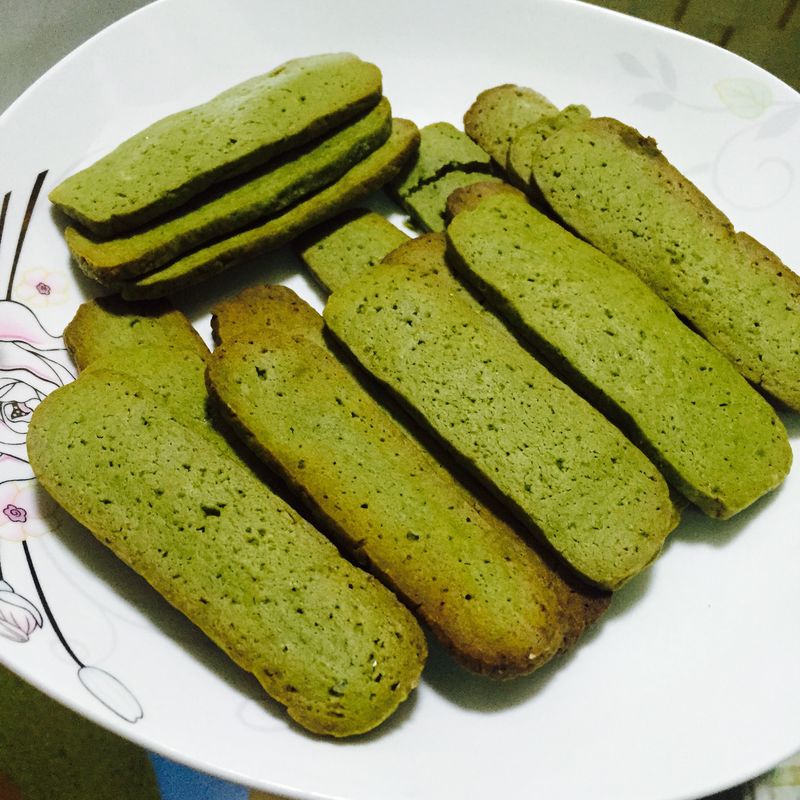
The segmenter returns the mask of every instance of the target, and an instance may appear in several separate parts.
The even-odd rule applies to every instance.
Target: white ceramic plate
[[[655,566],[620,592],[604,622],[572,654],[526,679],[498,685],[468,676],[434,646],[422,687],[391,721],[375,734],[343,744],[315,739],[292,726],[256,685],[88,535],[53,512],[35,493],[25,459],[24,436],[29,411],[44,394],[70,378],[72,368],[58,336],[80,301],[95,290],[73,270],[45,194],[62,178],[157,117],[208,98],[226,86],[299,55],[348,49],[380,65],[396,113],[422,124],[444,119],[457,123],[479,90],[509,81],[537,88],[557,103],[586,102],[595,113],[616,116],[657,138],[664,151],[730,215],[737,227],[755,234],[790,264],[800,265],[797,213],[800,208],[800,97],[775,78],[730,54],[678,34],[582,4],[552,0],[359,2],[230,0],[226,3],[166,0],[126,18],[66,58],[10,108],[0,122],[2,237],[0,241],[0,392],[3,414],[0,466],[0,660],[65,704],[142,745],[220,776],[294,797],[398,800],[536,796],[550,799],[667,800],[700,796],[750,777],[800,749],[800,635],[796,616],[800,607],[800,471],[796,468],[780,491],[728,524],[712,524],[690,511]],[[180,298],[205,334],[210,300],[252,281],[284,281],[318,302],[293,258],[285,252],[249,265]],[[784,418],[796,447],[800,421],[789,414]]]

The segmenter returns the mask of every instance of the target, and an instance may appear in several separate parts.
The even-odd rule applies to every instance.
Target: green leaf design
[[[747,119],[753,119],[761,115],[773,102],[772,94],[767,86],[755,80],[733,78],[720,81],[714,87],[723,104],[735,115]]]

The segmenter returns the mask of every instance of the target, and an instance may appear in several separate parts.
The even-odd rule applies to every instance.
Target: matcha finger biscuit
[[[420,130],[420,144],[418,152],[401,175],[391,183],[390,188],[392,194],[409,214],[412,221],[421,231],[441,231],[444,227],[444,217],[447,198],[454,190],[479,181],[493,180],[490,157],[463,132],[448,123],[440,122],[426,126]]]
[[[652,458],[672,484],[710,516],[728,518],[780,484],[791,464],[791,451],[785,429],[771,407],[739,374],[723,355],[690,329],[637,276],[557,225],[520,198],[506,196],[486,199],[473,210],[458,214],[448,228],[452,264],[486,296],[499,313],[527,337],[533,346],[607,414]]]
[[[322,286],[331,291],[357,277],[360,272],[379,263],[387,253],[406,241],[408,236],[382,215],[362,208],[337,217],[329,222],[310,231],[294,243],[295,251]]]
[[[166,296],[246,260],[289,243],[302,233],[360,201],[395,177],[419,144],[419,133],[414,123],[395,117],[392,132],[388,141],[348,171],[336,182],[281,213],[255,226],[213,243],[179,259],[160,269],[134,281],[122,282],[119,287],[125,299],[145,299]]]
[[[65,238],[73,256],[86,274],[103,283],[130,278],[157,268],[213,239],[246,227],[278,212],[338,179],[349,169],[386,141],[391,131],[391,113],[389,103],[384,99],[364,116],[300,150],[294,150],[255,175],[249,173],[243,180],[226,183],[198,197],[195,201],[147,227],[113,239],[98,240],[72,226],[66,229]]]
[[[163,403],[137,382],[124,375],[97,370],[50,394],[35,410],[28,433],[28,452],[36,477],[52,497],[195,624],[243,668],[253,673],[268,693],[286,707],[290,716],[313,733],[345,737],[370,730],[391,714],[418,682],[426,650],[424,636],[413,618],[387,589],[342,558],[332,545],[247,470],[229,459],[219,459],[217,450],[200,435],[176,422]]]
[[[229,89],[204,104],[168,116],[135,135],[89,167],[63,181],[49,193],[52,203],[98,236],[110,236],[140,226],[177,207],[218,181],[247,172],[284,152],[314,139],[377,103],[381,95],[381,76],[378,68],[350,54],[340,53],[296,59]]]
[[[326,325],[368,371],[385,384],[449,447],[455,456],[506,503],[531,530],[541,535],[572,568],[598,586],[614,590],[653,561],[678,519],[665,482],[650,461],[596,411],[522,349],[510,332],[453,279],[441,254],[440,262],[382,264],[331,295],[324,311]]]
[[[254,343],[269,330],[277,329],[292,337],[304,337],[321,347],[325,346],[324,325],[321,315],[310,305],[288,288],[278,285],[251,286],[234,297],[221,301],[213,307],[211,323],[215,345],[234,342],[247,342]]]
[[[505,171],[514,184],[539,200],[541,199],[541,193],[536,186],[532,168],[534,155],[538,147],[555,131],[590,117],[589,109],[582,105],[569,105],[556,114],[543,117],[539,120],[520,129],[512,138],[507,155]]]
[[[82,374],[95,371],[123,373],[140,382],[157,397],[182,425],[193,429],[214,445],[222,456],[245,464],[261,477],[266,477],[260,463],[226,431],[220,420],[212,415],[205,379],[206,361],[210,354],[205,344],[184,314],[163,301],[148,304],[126,303],[115,296],[88,301],[80,306],[64,333],[65,341]]]
[[[88,365],[81,374],[88,375],[97,372],[104,374],[110,371],[127,375],[139,382],[155,395],[180,424],[195,431],[217,448],[219,455],[244,464],[242,457],[233,445],[239,445],[235,437],[226,435],[223,425],[210,413],[208,392],[205,383],[206,361],[196,353],[182,348],[154,347],[132,349],[123,355],[119,353],[100,357]],[[245,448],[240,448],[247,459],[258,467],[258,463]]]
[[[439,232],[445,229],[446,206],[449,196],[457,190],[471,186],[478,182],[482,183],[491,182],[501,183],[500,179],[483,173],[477,173],[459,170],[454,170],[448,172],[433,182],[424,184],[404,201],[404,206],[418,229],[424,232]]]
[[[127,352],[140,347],[174,347],[189,350],[204,359],[208,353],[208,349],[200,336],[183,313],[179,311],[166,301],[144,304],[123,301],[120,297],[114,295],[86,301],[80,305],[75,315],[65,328],[63,336],[67,347],[80,371],[99,357],[116,356],[123,362]]]
[[[744,233],[736,232],[728,218],[664,157],[653,140],[616,120],[598,117],[555,130],[537,149],[533,159],[533,175],[547,202],[566,223],[611,258],[629,268],[731,361],[747,379],[793,410],[800,410],[800,278],[773,253]]]
[[[384,251],[383,263],[418,264],[438,268],[444,265],[445,241],[443,234],[428,234],[412,239],[404,236],[405,241],[397,246],[397,234],[401,232],[382,217],[372,212],[365,212],[362,216],[338,218],[327,228],[316,231],[312,244],[299,248],[298,253],[315,275],[324,277],[324,282],[335,290],[373,268],[379,251]],[[322,330],[322,319],[309,306],[281,287],[265,287],[246,290],[233,301],[226,301],[216,307],[212,322],[218,329],[217,341],[245,340],[255,342],[263,329],[272,327],[306,337],[323,346],[328,346]],[[552,570],[563,622],[564,648],[570,647],[604,612],[609,601],[607,593],[596,591],[578,579],[556,559],[547,559],[544,549],[534,548]],[[535,548],[535,544],[517,525],[513,530]],[[491,188],[502,186],[511,191],[518,191],[507,185],[492,183]],[[474,191],[480,195],[489,189],[489,185]],[[274,310],[278,305],[286,312],[278,315]],[[486,509],[485,514],[496,517]],[[484,505],[476,496],[475,502]]]
[[[482,91],[464,115],[464,129],[467,135],[489,154],[501,169],[505,169],[509,150],[512,140],[518,131],[544,117],[558,113],[558,108],[545,97],[531,89],[511,84],[505,84]]]
[[[299,300],[288,288],[273,286],[245,290],[240,307],[234,298],[221,307],[222,346],[215,351],[208,368],[208,382],[224,413],[245,440],[303,496],[309,508],[360,559],[400,594],[462,663],[475,672],[506,678],[533,670],[573,643],[583,628],[565,599],[571,588],[513,530],[479,502],[373,399],[360,383],[320,340],[321,317],[309,308],[302,317],[294,310]],[[586,591],[584,599],[601,609],[606,599]],[[307,334],[299,333],[298,320],[307,321]],[[291,333],[280,323],[284,307]],[[246,329],[236,321],[242,316],[250,323]]]
[[[419,150],[415,158],[392,185],[392,191],[403,201],[421,187],[437,180],[449,172],[457,170],[487,173],[491,171],[489,155],[449,122],[437,122],[423,127],[420,132],[421,139]]]
[[[525,200],[525,194],[520,190],[505,182],[489,181],[472,184],[455,190],[448,196],[445,217],[448,224],[456,215],[462,211],[471,209],[477,206],[484,198],[498,194],[513,194]]]

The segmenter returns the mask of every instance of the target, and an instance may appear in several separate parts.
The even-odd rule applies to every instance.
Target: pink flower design
[[[12,522],[25,523],[27,520],[27,513],[25,509],[9,503],[3,510],[3,514]]]
[[[32,539],[57,530],[62,522],[57,504],[38,483],[35,479],[24,481],[10,481],[0,484],[0,540],[19,542]],[[13,507],[26,512],[24,521],[19,514],[13,512]],[[3,511],[11,505],[11,516]]]
[[[32,308],[42,308],[45,304],[49,307],[67,302],[73,295],[73,288],[66,278],[67,273],[63,270],[52,270],[35,266],[28,268],[23,268],[16,281],[14,289],[14,296],[19,303],[28,305]]]

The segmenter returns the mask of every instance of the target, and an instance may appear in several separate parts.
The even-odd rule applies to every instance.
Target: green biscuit
[[[457,215],[447,230],[454,264],[529,341],[627,432],[658,466],[676,488],[711,516],[726,518],[741,510],[783,481],[791,462],[791,451],[784,427],[768,403],[748,385],[726,358],[701,337],[690,330],[637,276],[562,228],[519,198],[506,196],[487,199],[474,210]]]
[[[538,121],[520,129],[512,139],[508,150],[505,170],[514,184],[526,191],[533,189],[538,195],[532,175],[533,157],[538,147],[555,131],[590,117],[590,110],[584,105],[569,105],[556,114],[544,117]]]
[[[127,375],[140,382],[155,395],[174,416],[177,422],[197,432],[218,449],[219,453],[227,458],[240,461],[239,457],[222,431],[215,425],[208,408],[209,397],[205,382],[206,361],[195,352],[179,348],[165,347],[145,347],[98,358],[87,366],[82,375],[111,371]]]
[[[299,151],[293,151],[254,176],[250,172],[243,180],[213,188],[209,198],[206,194],[151,226],[114,239],[99,240],[72,227],[66,228],[65,237],[72,254],[85,274],[103,283],[127,279],[151,271],[212,240],[248,226],[283,209],[338,179],[349,169],[386,141],[391,131],[391,109],[385,98],[364,116]]]
[[[654,141],[615,120],[598,117],[555,131],[538,149],[534,158],[534,176],[548,203],[568,225],[610,257],[632,270],[695,328],[731,360],[745,377],[794,410],[800,410],[800,278],[773,253],[746,234],[735,232],[728,218],[662,155]]]
[[[572,568],[600,587],[615,590],[655,559],[669,531],[677,524],[677,513],[670,500],[668,487],[650,461],[594,409],[529,355],[509,332],[453,278],[442,258],[439,265],[382,264],[332,295],[323,314],[328,327],[364,367],[390,388],[431,430],[534,531],[542,535]]]
[[[93,798],[113,798],[117,800],[157,800],[161,798],[152,764],[146,752],[139,747],[101,728],[41,693],[0,665],[0,796],[5,800],[87,800]]]
[[[409,165],[409,169],[392,184],[392,191],[402,200],[419,189],[422,185],[438,178],[446,172],[452,170],[488,172],[490,168],[490,157],[462,132],[449,123],[440,122],[425,126],[420,131],[420,146],[416,159]]]
[[[438,270],[446,266],[446,250],[447,244],[445,234],[441,233],[428,233],[409,239],[404,243],[387,254],[382,261],[383,264],[409,265],[419,269]]]
[[[412,221],[424,231],[437,232],[444,231],[447,200],[451,193],[457,189],[480,182],[495,181],[499,183],[500,179],[488,175],[484,173],[455,170],[446,173],[433,182],[425,184],[404,199],[403,205],[411,217]]]
[[[391,251],[407,240],[408,236],[383,216],[372,211],[359,210],[340,216],[306,234],[295,242],[295,251],[318,281],[329,291],[333,291],[359,276],[363,272],[379,263]]]
[[[307,199],[267,221],[201,249],[170,264],[162,269],[137,280],[120,284],[122,295],[127,299],[162,297],[216,274],[234,265],[286,244],[310,228],[339,213],[381,187],[395,176],[418,145],[419,133],[415,125],[409,121],[395,118],[391,135],[387,142],[365,158],[334,183]]]
[[[81,373],[110,370],[130,376],[140,382],[158,397],[182,425],[193,429],[214,445],[224,457],[241,462],[263,474],[257,461],[243,448],[233,447],[225,431],[211,414],[205,378],[208,349],[185,315],[163,302],[142,304],[126,302],[114,297],[91,300],[83,304],[65,330],[64,337]]]
[[[360,382],[316,337],[320,321],[309,320],[310,335],[288,335],[280,325],[263,328],[253,341],[225,339],[209,361],[208,382],[226,416],[248,444],[304,498],[311,512],[338,534],[343,545],[397,592],[467,668],[499,678],[523,674],[541,666],[575,638],[563,605],[564,581],[506,524],[481,505],[373,399]],[[284,286],[249,291],[238,314],[249,316],[253,311],[253,292],[259,292],[263,313],[277,319],[281,305],[289,315],[296,300]],[[226,303],[225,316],[237,314],[236,300]]]
[[[485,180],[462,187],[451,192],[447,199],[445,218],[448,222],[455,216],[465,210],[471,209],[478,205],[484,198],[498,194],[506,194],[510,193],[525,198],[525,193],[505,181]]]
[[[329,341],[325,335],[322,316],[285,286],[268,285],[247,288],[234,297],[217,304],[212,311],[212,326],[217,344],[256,344],[270,336],[270,331],[278,331],[294,339],[301,338],[332,354]],[[595,623],[606,610],[610,601],[610,594],[599,591],[576,579],[555,560],[544,556],[549,582],[557,595],[560,612],[560,629],[563,637],[562,651],[573,646],[587,628]],[[409,239],[386,257],[386,264],[396,257],[398,263],[441,263],[444,252],[444,235],[428,234],[416,239]],[[479,511],[483,521],[474,520],[474,527],[488,526],[495,534],[487,534],[494,542],[507,536],[507,524],[473,494],[471,501]],[[527,556],[522,559],[529,577],[535,584],[545,577],[540,568]],[[463,494],[456,479],[445,491],[445,495]],[[359,229],[367,237],[370,230]],[[397,424],[405,430],[401,420],[396,419]],[[243,414],[243,419],[254,411],[250,410]],[[296,472],[291,464],[285,469]]]
[[[323,321],[320,315],[308,304],[288,289],[278,285],[269,285],[248,287],[235,296],[217,303],[212,309],[211,326],[215,344],[237,341],[255,342],[269,329],[276,328],[292,336],[302,336],[321,346],[325,346]],[[280,303],[274,300],[276,294],[280,296]]]
[[[410,216],[413,222],[423,231],[443,231],[447,197],[454,189],[487,179],[491,170],[491,158],[463,132],[448,123],[439,122],[423,127],[420,132],[420,146],[417,154],[404,173],[391,184],[391,191]]]
[[[483,91],[464,115],[464,129],[468,136],[487,152],[502,170],[506,167],[508,151],[512,140],[518,131],[528,125],[537,122],[541,117],[558,114],[558,108],[542,95],[531,89],[510,84],[505,84]]]
[[[385,588],[341,557],[337,549],[245,468],[219,456],[217,448],[196,432],[179,424],[160,399],[136,381],[118,372],[97,370],[50,394],[34,411],[27,440],[31,465],[42,486],[70,513],[195,624],[244,669],[251,671],[270,695],[285,706],[290,716],[312,732],[343,737],[370,730],[392,713],[418,682],[426,651],[424,636],[407,609]]]
[[[101,357],[115,357],[123,364],[128,352],[140,348],[182,348],[193,352],[204,359],[208,353],[208,348],[185,316],[166,302],[142,304],[127,302],[116,296],[92,299],[80,305],[75,315],[64,330],[64,341],[80,371]]]
[[[109,236],[140,226],[177,207],[216,182],[258,167],[277,155],[314,139],[378,102],[381,94],[381,76],[378,68],[349,54],[341,53],[297,59],[225,91],[207,103],[170,115],[135,135],[89,167],[66,179],[50,193],[51,202],[99,236]]]

